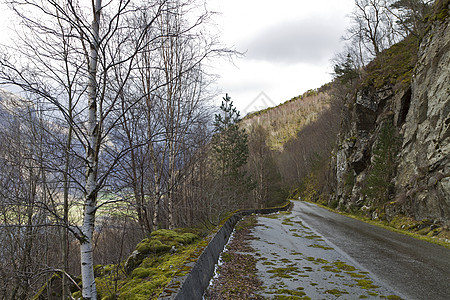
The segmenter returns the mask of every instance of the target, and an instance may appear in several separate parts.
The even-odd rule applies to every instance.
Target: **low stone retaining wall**
[[[253,214],[266,214],[275,213],[281,211],[287,211],[293,203],[289,202],[281,207],[262,209],[256,209],[240,211],[231,216],[216,233],[198,258],[198,260],[187,265],[187,267],[192,267],[191,271],[186,275],[182,277],[178,277],[174,278],[158,299],[167,300],[192,300],[201,299],[214,273],[215,266],[223,249],[229,238],[236,224],[242,217]]]

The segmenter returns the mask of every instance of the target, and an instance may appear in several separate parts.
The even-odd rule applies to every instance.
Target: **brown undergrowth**
[[[211,300],[228,299],[265,299],[255,293],[261,288],[262,282],[257,278],[256,271],[256,266],[257,260],[252,253],[255,250],[250,247],[250,240],[255,239],[251,234],[251,229],[256,226],[256,216],[247,216],[237,224],[233,239],[227,246],[226,250],[221,257],[223,263],[218,269],[219,276],[213,281],[213,285],[208,289],[205,295],[205,299]]]

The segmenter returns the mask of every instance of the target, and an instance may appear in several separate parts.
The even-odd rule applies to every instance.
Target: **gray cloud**
[[[319,18],[293,21],[278,24],[267,29],[261,32],[255,37],[241,43],[241,44],[247,51],[246,57],[250,59],[281,63],[318,63],[328,61],[336,51],[339,45],[339,41],[345,26],[342,21],[330,19],[326,20]]]

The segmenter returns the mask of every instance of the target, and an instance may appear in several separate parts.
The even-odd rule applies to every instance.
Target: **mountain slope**
[[[330,101],[329,86],[326,85],[316,90],[310,90],[302,95],[293,98],[275,107],[270,108],[247,115],[241,122],[243,128],[249,128],[253,125],[257,124],[262,126],[270,134],[266,143],[272,150],[282,150],[284,144],[294,137],[304,127],[317,119],[319,113],[330,107]]]

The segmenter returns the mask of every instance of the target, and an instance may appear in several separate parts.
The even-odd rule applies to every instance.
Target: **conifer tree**
[[[223,100],[220,108],[221,112],[215,115],[214,130],[214,135],[212,141],[212,149],[218,177],[220,189],[220,195],[228,208],[236,208],[240,202],[244,200],[252,188],[251,178],[247,174],[244,168],[247,162],[249,153],[248,146],[248,136],[244,129],[241,129],[238,124],[240,120],[240,115],[227,93]]]
[[[345,61],[336,63],[334,67],[334,73],[337,78],[344,84],[350,82],[351,85],[354,79],[358,78],[359,74],[357,70],[354,67],[354,62],[349,52],[346,57]]]

